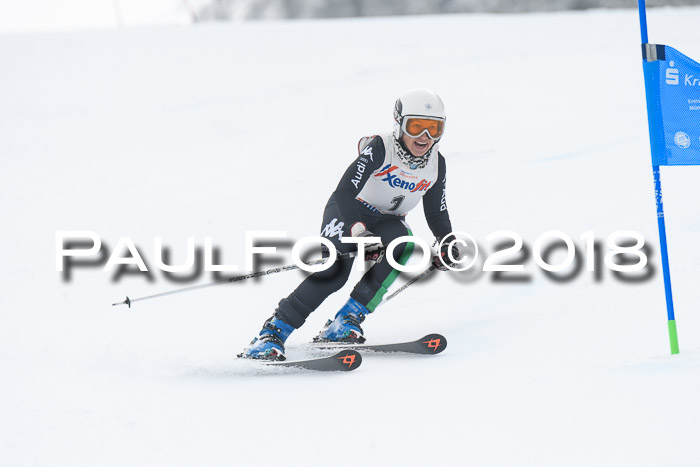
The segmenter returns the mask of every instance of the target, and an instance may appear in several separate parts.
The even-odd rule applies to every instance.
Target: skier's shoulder
[[[447,171],[446,160],[442,153],[438,151],[437,156],[438,154],[437,163],[437,172],[438,182],[442,184],[443,188],[446,181],[447,175]]]
[[[385,149],[385,141],[386,135],[378,134],[368,136],[361,137],[358,143],[358,153],[362,154],[366,151],[368,151],[367,148],[371,148],[372,152],[375,152],[379,150],[384,151]]]
[[[364,156],[370,160],[372,164],[376,167],[382,164],[385,158],[387,148],[386,143],[387,139],[387,135],[379,134],[367,136],[361,138],[358,143],[358,153],[360,157]]]
[[[439,151],[437,152],[438,158],[438,162],[439,166],[443,168],[443,169],[446,168],[446,160],[443,154]]]

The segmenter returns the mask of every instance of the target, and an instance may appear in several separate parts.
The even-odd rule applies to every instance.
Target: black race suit
[[[356,245],[339,241],[342,235],[350,236],[350,227],[357,222],[365,223],[367,230],[380,237],[384,246],[400,236],[413,235],[403,215],[381,212],[370,204],[357,199],[370,177],[381,177],[389,166],[385,164],[385,159],[395,161],[386,155],[387,146],[381,136],[376,136],[360,147],[360,155],[347,169],[326,205],[321,226],[321,235],[331,240],[339,253],[355,251]],[[344,286],[351,272],[354,258],[338,260],[327,270],[311,274],[287,297],[281,300],[276,313],[282,320],[296,328],[300,327],[311,313],[329,296]],[[422,198],[425,216],[432,233],[440,239],[451,232],[451,225],[445,202],[446,167],[444,157],[435,149],[436,153],[429,156],[438,158],[437,175],[435,182],[423,194]],[[372,312],[381,301],[388,288],[398,275],[397,271],[383,258],[367,270],[350,295]],[[394,250],[394,259],[400,264],[406,264],[413,250],[413,243],[401,243]],[[365,169],[358,174],[360,164]]]

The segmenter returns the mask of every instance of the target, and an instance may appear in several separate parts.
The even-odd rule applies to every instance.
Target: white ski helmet
[[[422,130],[419,134],[413,135],[409,132],[409,136],[416,137],[425,132],[428,132],[428,136],[435,141],[439,141],[444,131],[444,125],[446,118],[445,110],[443,102],[439,96],[434,92],[427,89],[420,88],[407,91],[396,100],[394,108],[394,136],[398,142],[404,133],[406,133],[406,125],[409,117],[422,117],[432,120],[439,121],[433,132],[436,134],[432,134],[426,129]]]

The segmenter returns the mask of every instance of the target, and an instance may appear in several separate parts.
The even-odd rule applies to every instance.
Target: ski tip
[[[418,341],[423,345],[425,354],[436,354],[440,353],[445,350],[447,344],[447,340],[443,335],[439,334],[428,334]]]
[[[347,349],[349,350],[344,350],[334,355],[333,358],[337,363],[338,370],[343,371],[351,371],[357,369],[361,365],[362,361],[362,357],[360,353],[354,350]]]

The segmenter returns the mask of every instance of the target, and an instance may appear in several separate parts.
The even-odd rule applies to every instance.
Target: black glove
[[[460,253],[457,247],[457,242],[451,243],[457,238],[453,235],[449,235],[442,240],[438,239],[438,244],[442,243],[439,253],[439,255],[434,256],[432,263],[435,267],[443,271],[449,270],[448,266],[454,266],[459,263]],[[452,261],[449,254],[450,250],[452,258],[456,261]]]

